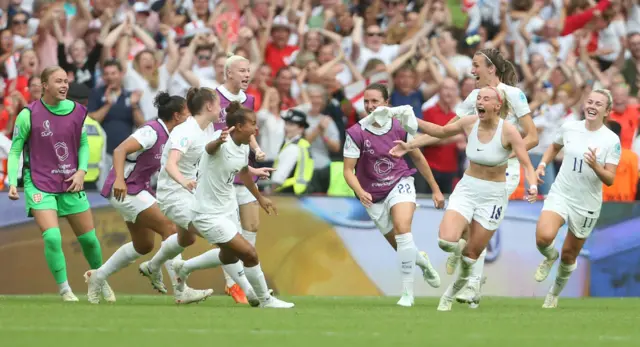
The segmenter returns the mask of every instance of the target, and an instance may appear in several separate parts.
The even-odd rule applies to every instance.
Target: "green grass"
[[[204,303],[177,307],[170,296],[121,296],[115,305],[89,305],[83,297],[79,303],[62,303],[57,296],[35,296],[31,297],[9,296],[0,297],[0,345],[8,347],[35,346],[91,347],[108,346],[122,347],[171,346],[189,347],[194,346],[294,346],[298,347],[315,346],[382,346],[389,347],[395,344],[433,346],[552,346],[634,346],[640,338],[637,316],[640,311],[640,299],[560,299],[560,308],[553,310],[541,310],[542,298],[530,299],[486,298],[476,311],[455,303],[452,312],[436,312],[437,298],[418,298],[414,308],[402,308],[395,305],[396,298],[300,297],[288,298],[298,305],[292,310],[258,309],[236,305],[228,297],[214,296]]]

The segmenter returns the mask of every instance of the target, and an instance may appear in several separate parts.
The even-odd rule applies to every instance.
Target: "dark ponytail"
[[[214,102],[217,98],[217,94],[214,90],[207,88],[196,88],[194,87],[189,89],[186,98],[187,106],[191,114],[195,116],[195,115],[200,113],[207,102]]]
[[[241,103],[235,101],[230,103],[226,110],[226,124],[228,128],[230,128],[239,124],[244,124],[246,121],[248,115],[253,113],[253,111],[249,109],[244,107]]]
[[[183,97],[177,96],[172,96],[165,92],[159,92],[154,100],[154,105],[158,110],[158,118],[166,122],[170,121],[173,117],[175,113],[181,113],[185,106],[186,101]]]
[[[516,70],[514,65],[509,61],[504,58],[499,50],[492,48],[487,49],[483,49],[478,51],[475,55],[480,55],[484,57],[485,62],[487,66],[494,66],[496,70],[496,75],[502,83],[515,87],[519,82]]]

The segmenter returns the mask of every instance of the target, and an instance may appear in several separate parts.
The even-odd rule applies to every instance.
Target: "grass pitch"
[[[211,346],[294,346],[298,347],[315,346],[391,346],[397,344],[435,346],[473,345],[482,346],[591,346],[635,346],[640,337],[640,299],[560,299],[558,310],[541,309],[542,299],[485,298],[478,310],[455,303],[451,312],[436,312],[438,298],[417,298],[415,307],[403,308],[395,305],[397,298],[309,297],[282,297],[296,303],[296,308],[289,310],[259,309],[234,304],[228,296],[215,296],[200,304],[176,307],[171,296],[119,296],[116,304],[89,305],[83,296],[80,303],[62,303],[58,296],[0,296],[0,347],[41,346],[82,347]]]

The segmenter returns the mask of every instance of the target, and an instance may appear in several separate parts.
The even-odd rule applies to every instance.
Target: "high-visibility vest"
[[[311,144],[304,138],[298,138],[298,139],[283,145],[280,151],[281,153],[289,144],[297,144],[299,151],[297,162],[295,167],[290,175],[281,186],[276,189],[277,193],[288,189],[293,189],[294,194],[300,195],[306,192],[307,187],[313,176],[314,168],[314,162],[311,157],[309,149]],[[278,168],[278,159],[277,157],[274,163],[274,168]]]
[[[343,172],[344,170],[344,166],[343,162],[336,161],[331,163],[330,168],[330,178],[329,187],[327,193],[328,196],[349,197],[355,196],[354,192],[349,186],[344,178]]]
[[[103,158],[106,142],[105,132],[99,123],[90,117],[86,117],[84,125],[87,136],[89,148],[89,155],[88,170],[85,176],[85,182],[91,183],[97,181],[100,175],[100,164]]]

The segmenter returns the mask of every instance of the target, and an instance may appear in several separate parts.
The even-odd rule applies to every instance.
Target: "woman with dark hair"
[[[154,246],[154,233],[159,234],[164,241],[175,232],[173,224],[161,211],[155,199],[155,193],[151,186],[151,178],[160,168],[163,147],[168,140],[170,132],[178,125],[184,122],[189,115],[185,99],[178,96],[171,96],[165,92],[160,92],[155,99],[154,104],[158,111],[158,119],[150,121],[137,130],[113,151],[113,166],[107,178],[101,193],[121,215],[125,221],[133,241],[121,246],[99,269],[87,271],[84,276],[88,286],[88,301],[98,305],[100,288],[109,276],[130,264],[140,257],[152,251]],[[164,263],[173,280],[171,264]]]
[[[408,307],[414,305],[413,284],[414,269],[416,265],[421,269],[425,281],[432,287],[436,288],[440,286],[440,277],[430,263],[426,253],[418,251],[411,232],[413,216],[416,208],[416,194],[413,175],[417,170],[410,169],[404,159],[393,157],[389,152],[395,141],[409,141],[411,135],[404,130],[400,122],[390,117],[386,118],[379,115],[389,104],[389,92],[384,85],[375,83],[368,86],[364,92],[364,101],[366,110],[369,116],[349,128],[344,146],[344,179],[354,191],[383,236],[396,251],[400,262],[400,270],[402,282],[402,295],[397,305]],[[416,149],[408,153],[418,170],[428,183],[433,192],[434,206],[439,209],[444,207],[444,198],[423,155]],[[411,106],[403,106],[411,111]]]
[[[210,124],[218,119],[220,114],[220,100],[214,90],[206,88],[190,88],[187,94],[187,106],[192,116],[187,118],[185,122],[177,126],[171,133],[162,154],[162,167],[158,178],[157,193],[158,204],[161,210],[177,227],[178,232],[162,242],[160,249],[151,260],[141,263],[139,267],[140,273],[149,278],[153,287],[163,293],[167,292],[163,280],[161,266],[174,259],[182,259],[181,254],[184,249],[194,243],[196,233],[192,224],[193,214],[191,208],[195,202],[195,192],[198,167],[206,142],[206,135],[205,130]],[[211,290],[199,291],[183,286],[184,290],[174,290],[175,302],[181,304],[196,302],[212,294]]]
[[[244,108],[240,102],[234,100],[226,109],[226,124],[229,129],[216,131],[217,138],[207,144],[201,160],[199,181],[195,191],[196,201],[192,208],[194,212],[193,227],[209,242],[219,247],[187,261],[175,260],[174,267],[180,284],[177,289],[181,290],[189,274],[195,270],[221,266],[240,287],[245,294],[250,305],[271,308],[292,308],[294,304],[285,302],[271,296],[254,247],[243,235],[243,230],[239,218],[239,209],[234,186],[234,180],[237,175],[264,210],[270,215],[276,213],[275,207],[269,199],[261,195],[252,177],[249,166],[249,144],[257,129],[257,119],[253,110]],[[269,168],[261,168],[266,172],[274,170]]]

